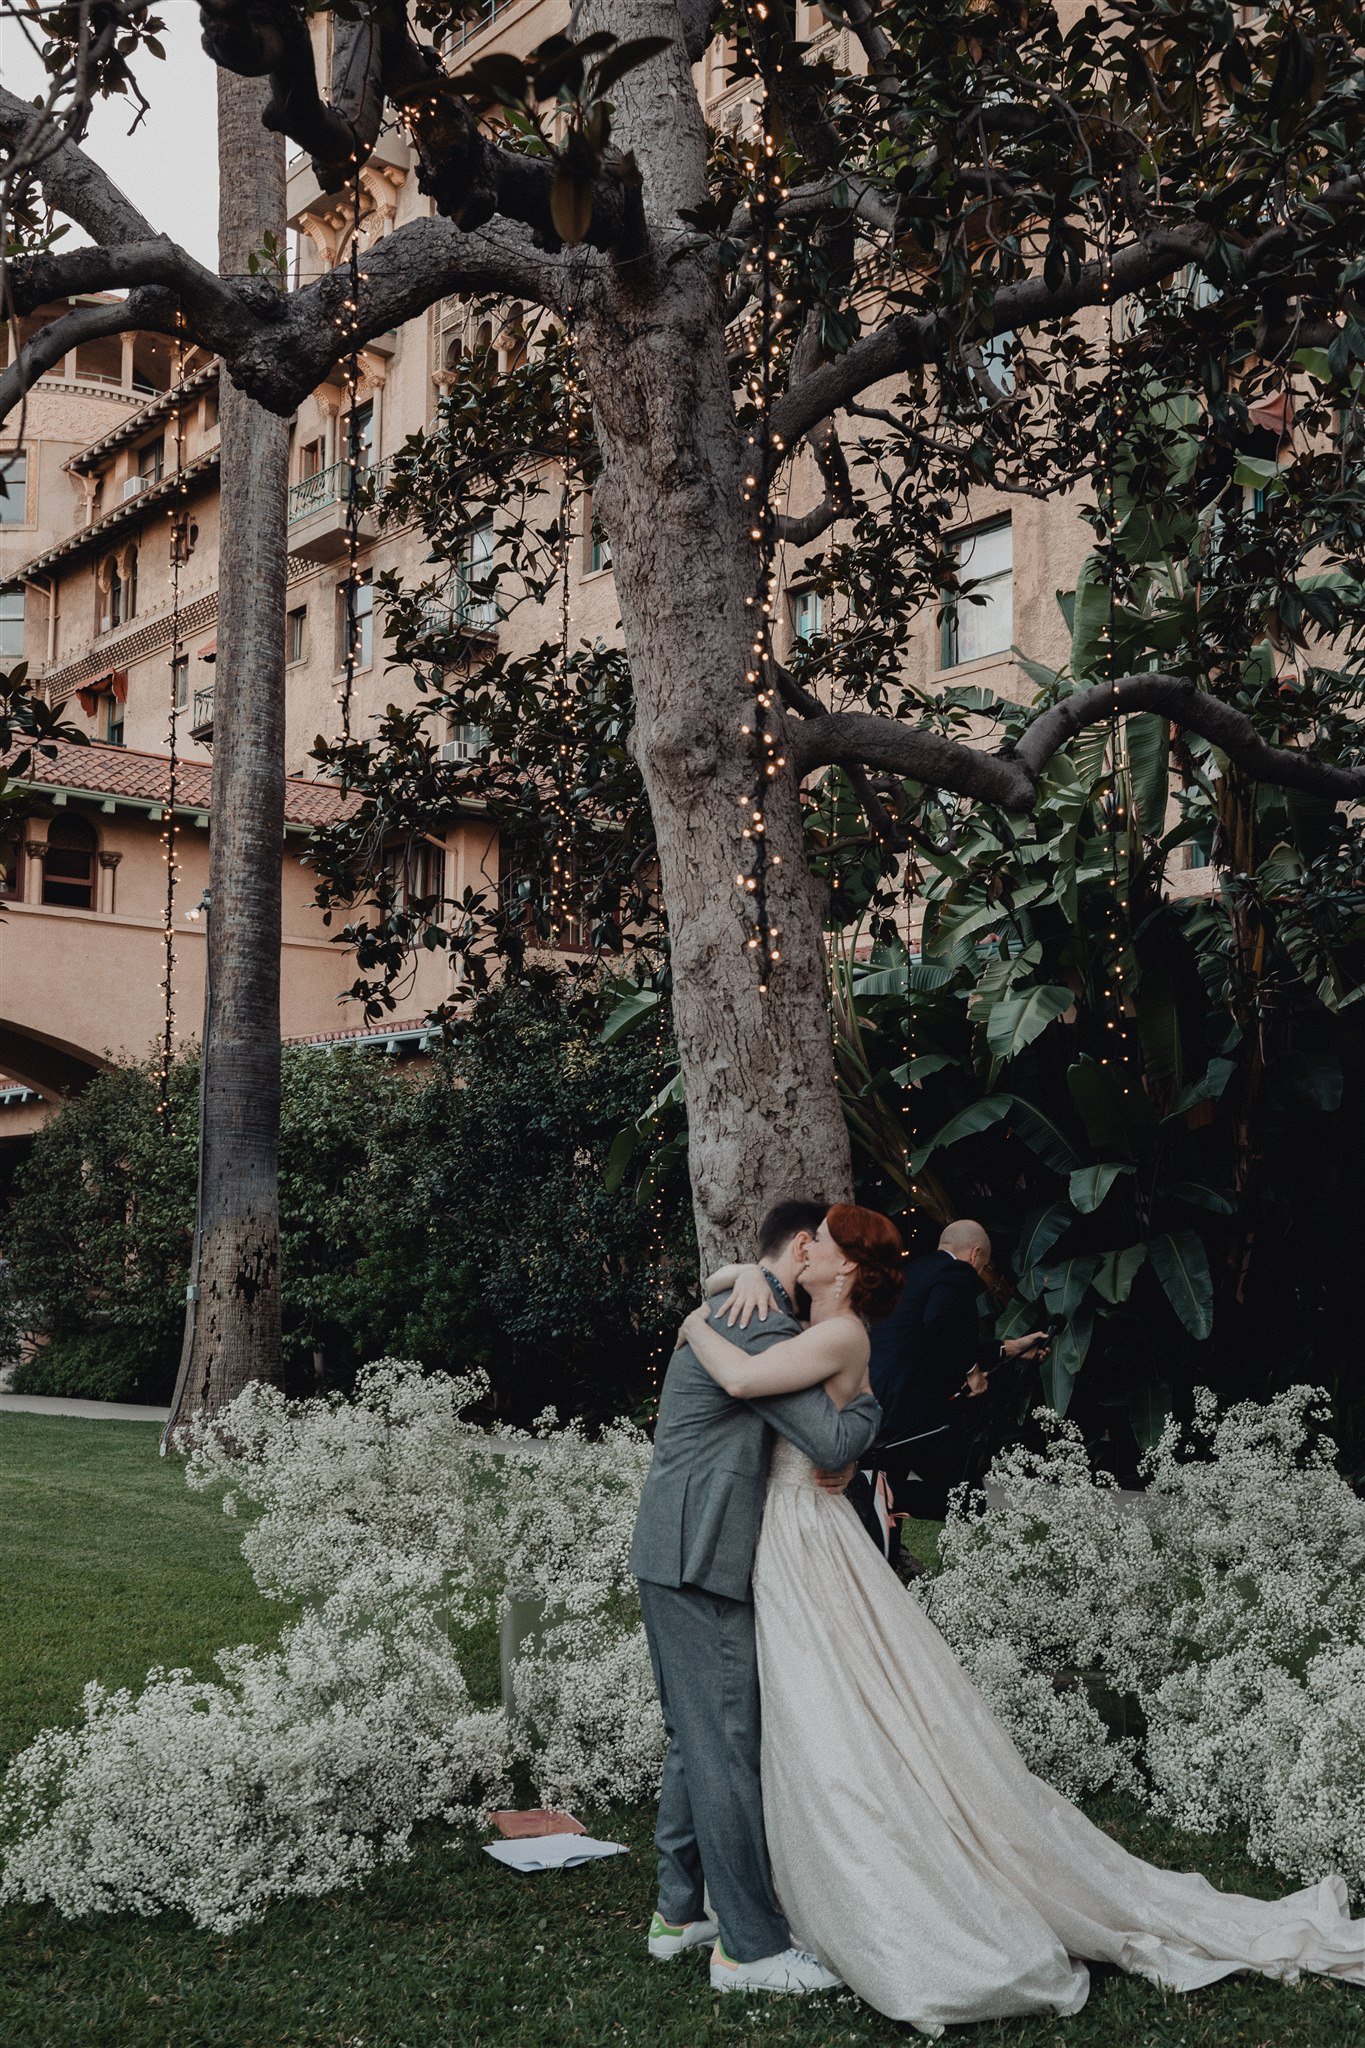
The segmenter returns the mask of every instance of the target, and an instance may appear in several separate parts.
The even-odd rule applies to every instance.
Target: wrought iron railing
[[[287,516],[288,523],[293,524],[334,506],[345,506],[351,466],[343,460],[304,478],[289,488]],[[362,467],[357,472],[357,482],[368,490],[381,488],[387,464],[379,463]]]
[[[196,689],[194,693],[191,726],[193,733],[212,727],[214,718],[215,685],[210,684]]]

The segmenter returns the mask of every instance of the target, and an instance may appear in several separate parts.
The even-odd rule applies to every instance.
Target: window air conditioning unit
[[[485,744],[483,732],[478,727],[466,727],[461,730],[458,736],[441,744],[439,750],[440,761],[447,764],[469,761],[477,758]]]
[[[139,495],[146,486],[148,479],[140,473],[131,475],[124,479],[122,487],[122,496],[125,501]]]

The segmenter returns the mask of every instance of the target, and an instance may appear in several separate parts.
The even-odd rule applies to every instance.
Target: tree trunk
[[[279,1378],[281,1345],[278,1196],[280,1064],[281,849],[283,844],[285,611],[288,426],[224,380],[221,397],[221,521],[218,648],[215,683],[207,990],[202,1088],[199,1211],[185,1342],[170,1426],[224,1406],[251,1380]],[[246,274],[249,254],[272,229],[282,244],[285,230],[285,142],[260,124],[269,85],[219,70],[217,82],[220,162],[219,266],[224,274]]]
[[[757,1221],[772,1201],[799,1195],[831,1202],[849,1198],[852,1166],[832,1058],[821,907],[804,855],[798,789],[791,774],[776,777],[765,806],[768,846],[782,861],[768,873],[770,916],[780,928],[780,958],[764,996],[737,877],[748,866],[742,827],[755,776],[753,698],[745,679],[757,565],[741,501],[743,446],[734,422],[719,315],[710,283],[682,276],[682,265],[633,313],[618,303],[581,323],[580,341],[604,464],[600,493],[635,691],[635,744],[654,820],[670,937],[674,1020],[686,1096],[694,1209],[703,1264],[751,1253]]]
[[[742,501],[745,447],[736,422],[727,366],[722,305],[713,274],[697,260],[682,255],[637,274],[630,264],[578,295],[575,326],[604,467],[598,498],[608,536],[635,696],[635,747],[651,806],[670,936],[673,1014],[686,1098],[694,1211],[703,1265],[752,1252],[757,1222],[771,1202],[797,1195],[833,1202],[849,1197],[852,1165],[832,1054],[821,905],[804,853],[798,784],[792,772],[774,778],[765,807],[768,850],[781,859],[768,873],[769,917],[780,929],[780,958],[764,996],[737,876],[749,866],[742,828],[756,774],[753,695],[746,681],[758,563]],[[651,223],[668,236],[706,196],[707,134],[685,52],[675,39],[659,60],[631,71],[613,87],[618,137],[640,166]],[[635,0],[631,34],[676,38],[678,14],[674,0]],[[579,23],[583,33],[619,25],[619,9],[589,0]]]

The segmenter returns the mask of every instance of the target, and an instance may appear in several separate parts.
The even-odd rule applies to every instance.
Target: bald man
[[[884,1414],[880,1443],[890,1447],[877,1459],[890,1481],[897,1509],[919,1516],[942,1516],[948,1491],[963,1478],[966,1402],[985,1388],[985,1370],[995,1359],[1040,1353],[1047,1345],[1047,1332],[1039,1331],[998,1344],[984,1333],[980,1317],[980,1276],[991,1258],[991,1240],[980,1222],[961,1218],[943,1228],[937,1250],[908,1263],[901,1297],[890,1317],[872,1327],[871,1379]]]

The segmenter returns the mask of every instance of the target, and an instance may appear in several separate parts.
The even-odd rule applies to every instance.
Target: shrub
[[[149,1354],[134,1333],[115,1327],[104,1331],[62,1332],[37,1348],[12,1371],[10,1391],[27,1394],[133,1403],[158,1403],[169,1399],[175,1376],[175,1354],[168,1349]]]
[[[525,1423],[549,1403],[599,1418],[645,1405],[696,1268],[685,1173],[679,1164],[647,1209],[606,1183],[607,1158],[622,1116],[642,1112],[657,1089],[656,1049],[643,1043],[601,1044],[598,1006],[547,975],[483,999],[452,1048],[421,1074],[352,1049],[284,1048],[280,1193],[285,1384],[298,1393],[318,1383],[348,1387],[362,1358],[398,1351],[445,1370],[482,1365],[497,1412]],[[36,1331],[52,1340],[24,1378],[31,1390],[127,1399],[129,1359],[136,1361],[136,1399],[166,1397],[178,1364],[193,1227],[197,1059],[175,1062],[169,1132],[161,1126],[151,1066],[108,1069],[47,1122],[18,1176],[5,1224],[15,1283]]]

